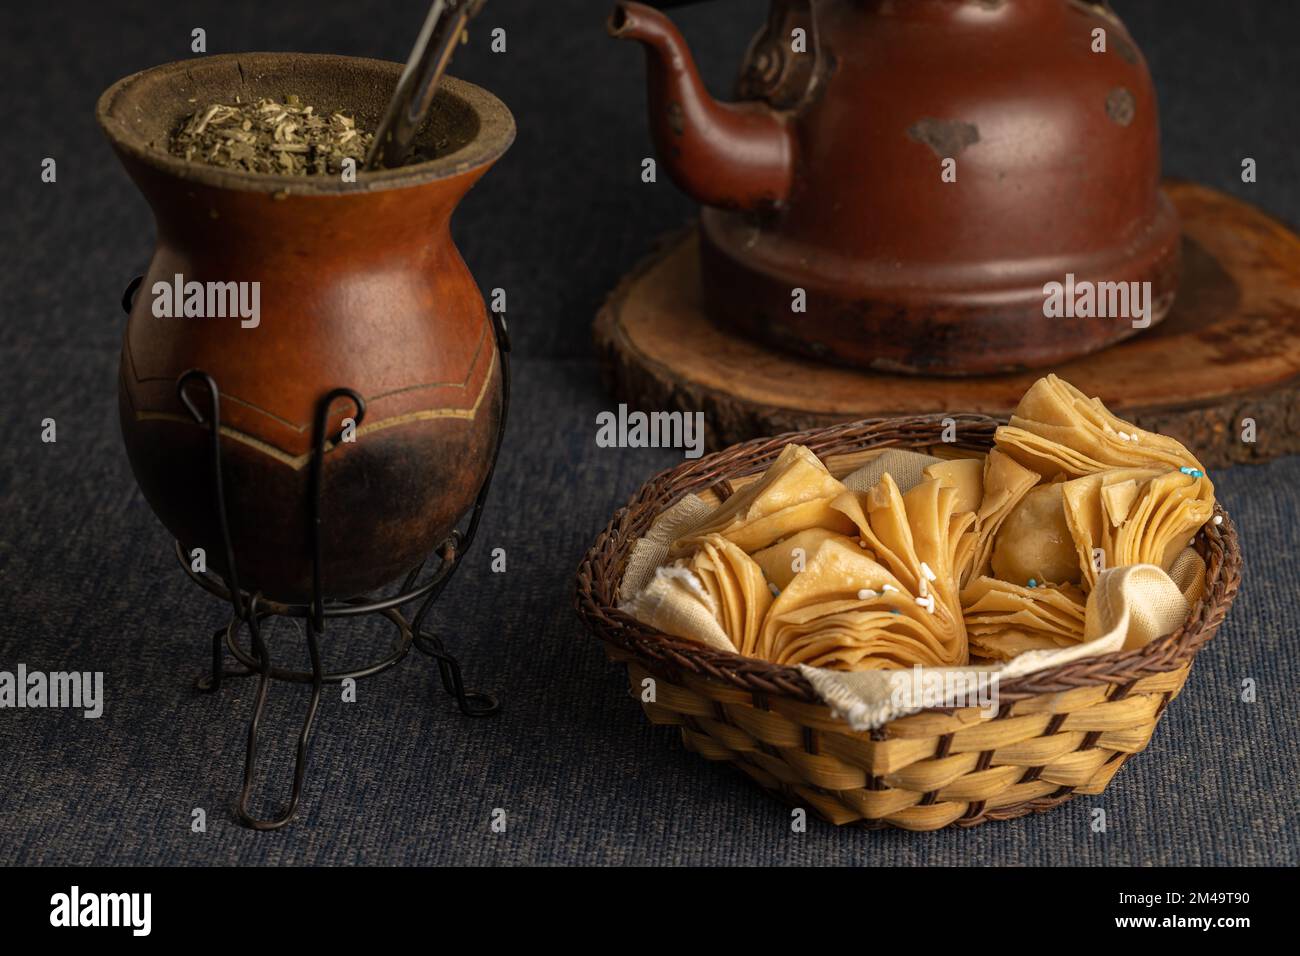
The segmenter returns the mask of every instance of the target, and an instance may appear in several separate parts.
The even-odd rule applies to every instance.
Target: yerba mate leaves
[[[349,159],[359,168],[374,139],[374,134],[357,128],[354,118],[339,112],[322,115],[313,106],[303,105],[297,95],[289,94],[283,103],[263,98],[254,103],[212,104],[190,115],[171,136],[170,152],[187,160],[220,167],[273,175],[339,175]]]

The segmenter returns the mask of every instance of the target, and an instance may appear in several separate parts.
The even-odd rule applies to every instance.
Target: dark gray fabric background
[[[519,119],[518,144],[462,205],[455,235],[481,286],[509,289],[517,379],[507,444],[479,543],[434,617],[475,684],[501,693],[506,706],[498,718],[474,722],[457,715],[422,656],[360,687],[355,705],[325,695],[301,819],[281,834],[254,834],[235,825],[229,807],[240,775],[252,684],[237,682],[209,698],[191,690],[223,607],[185,581],[170,555],[170,541],[137,492],[119,443],[114,394],[124,283],[148,262],[152,219],[93,125],[92,107],[102,88],[131,71],[189,55],[190,29],[206,27],[210,52],[295,49],[403,58],[423,14],[423,0],[376,3],[47,3],[5,11],[0,141],[5,232],[0,331],[0,668],[105,670],[108,702],[99,721],[56,711],[0,711],[0,863],[413,863],[1296,864],[1298,570],[1295,555],[1300,459],[1213,474],[1239,526],[1249,565],[1241,598],[1144,754],[1130,763],[1103,798],[1083,797],[1050,814],[965,831],[918,835],[837,830],[814,822],[806,835],[790,834],[787,811],[732,772],[685,753],[670,730],[650,728],[596,642],[580,631],[568,602],[573,567],[608,516],[646,477],[675,461],[671,453],[596,449],[594,415],[612,404],[600,389],[589,347],[589,322],[606,292],[658,235],[689,217],[692,207],[667,184],[641,185],[637,162],[648,153],[640,51],[604,38],[602,0],[493,0],[454,71],[499,93]],[[1297,10],[1292,2],[1128,2],[1117,3],[1153,65],[1162,100],[1167,171],[1243,195],[1285,220],[1300,221],[1300,149],[1296,134]],[[747,37],[762,19],[762,4],[727,0],[678,13],[713,90],[725,94]],[[306,691],[277,688],[266,721],[279,795]],[[326,636],[328,661],[364,658],[388,639],[381,631],[337,627]],[[488,53],[485,28],[508,28],[509,54]],[[1238,182],[1241,156],[1259,160],[1259,184]],[[304,654],[286,625],[277,634],[281,657]],[[38,182],[43,156],[58,158],[58,185]],[[488,814],[499,806],[510,814],[507,834],[491,834]],[[505,546],[509,572],[489,574],[488,552]],[[58,419],[58,444],[39,442],[42,418]],[[192,808],[207,808],[208,833],[189,832]],[[1090,810],[1107,809],[1109,831],[1090,833]],[[1244,677],[1258,681],[1258,703],[1238,701]],[[1176,355],[1153,374],[1177,375]]]

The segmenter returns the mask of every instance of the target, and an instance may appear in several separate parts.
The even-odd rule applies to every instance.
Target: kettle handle
[[[742,100],[764,100],[771,106],[780,110],[796,109],[809,98],[823,75],[823,58],[818,40],[817,27],[811,0],[772,0],[767,21],[754,37],[747,50],[736,86],[736,97]],[[796,29],[802,30],[807,44],[805,51],[797,54],[792,50],[791,39]]]

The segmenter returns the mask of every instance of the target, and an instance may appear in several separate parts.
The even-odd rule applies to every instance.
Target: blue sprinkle
[[[1192,468],[1189,466],[1183,466],[1178,470],[1182,473],[1195,478],[1200,478],[1204,477],[1204,473],[1198,469]]]
[[[1027,583],[1027,586],[1032,589],[1037,587],[1037,582],[1035,578],[1030,578]]]
[[[897,609],[891,609],[890,613],[896,615],[897,615],[901,612]]]

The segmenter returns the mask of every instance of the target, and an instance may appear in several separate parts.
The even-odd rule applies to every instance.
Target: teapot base
[[[707,209],[702,213],[700,250],[705,311],[716,321],[780,349],[832,363],[892,373],[945,376],[989,375],[1046,367],[1095,352],[1160,323],[1172,308],[1180,277],[1180,226],[1177,212],[1162,191],[1158,210],[1141,236],[1098,255],[1075,258],[1053,257],[1022,262],[920,263],[852,260],[767,232],[747,214]]]

